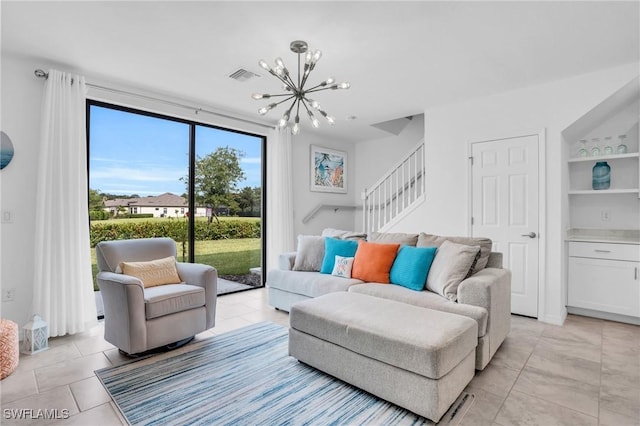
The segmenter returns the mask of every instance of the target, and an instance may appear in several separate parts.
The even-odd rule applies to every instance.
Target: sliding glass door
[[[89,188],[89,203],[92,247],[103,240],[166,236],[176,240],[178,261],[204,263],[217,267],[220,278],[219,294],[262,286],[261,269],[264,251],[262,234],[263,224],[264,137],[223,129],[203,124],[97,102],[90,101],[87,107]]]

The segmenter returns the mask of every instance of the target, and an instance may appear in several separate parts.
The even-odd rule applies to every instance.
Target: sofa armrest
[[[488,312],[487,334],[489,335],[489,344],[490,358],[494,354],[510,330],[511,308],[511,273],[509,269],[485,268],[465,280],[459,285],[457,295],[458,303],[484,307]]]
[[[146,319],[143,284],[139,279],[127,275],[103,271],[98,273],[96,278],[100,289],[103,300],[105,318],[110,322],[110,326],[105,328],[105,339],[124,351],[131,354],[142,352],[146,349],[147,339]]]
[[[279,269],[282,270],[293,270],[293,267],[295,263],[296,252],[286,252],[288,253],[283,253],[279,255]]]
[[[214,327],[215,323],[215,317],[217,297],[217,270],[213,267],[209,265],[193,263],[187,263],[177,262],[176,266],[178,274],[182,280],[188,284],[203,287],[205,290],[206,323],[206,329]]]

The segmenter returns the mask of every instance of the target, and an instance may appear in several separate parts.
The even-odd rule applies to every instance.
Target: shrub
[[[89,211],[89,217],[91,221],[98,220],[106,220],[110,218],[110,214],[108,211],[102,210],[93,210]]]
[[[160,237],[169,237],[178,242],[186,240],[189,224],[185,221],[144,221],[146,222],[128,223],[91,223],[91,247],[102,241],[125,239],[130,239]],[[204,221],[195,221],[195,240],[199,241],[227,239],[252,238],[259,238],[261,233],[260,226],[260,221],[230,220],[208,223]]]
[[[118,218],[152,218],[154,217],[153,213],[149,213],[131,214],[127,213],[125,214],[120,214],[119,213]]]

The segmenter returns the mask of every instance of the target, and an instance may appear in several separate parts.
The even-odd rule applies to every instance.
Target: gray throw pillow
[[[368,239],[369,242],[385,243],[395,243],[402,244],[415,247],[417,243],[418,239],[418,234],[400,233],[373,232],[372,232],[369,236]]]
[[[296,255],[293,270],[296,271],[320,271],[325,252],[325,237],[319,236],[303,235],[299,235]]]
[[[492,240],[488,238],[463,237],[457,236],[451,237],[420,233],[417,243],[417,247],[439,247],[445,241],[449,241],[454,243],[480,247],[480,256],[473,269],[472,274],[476,273],[483,269],[487,266],[488,261],[492,248]]]
[[[426,284],[427,289],[440,295],[452,301],[457,301],[457,290],[459,285],[470,273],[480,253],[480,247],[454,243],[449,241],[444,241],[437,250],[436,254],[428,274]]]

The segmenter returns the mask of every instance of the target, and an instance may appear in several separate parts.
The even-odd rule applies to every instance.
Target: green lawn
[[[195,252],[196,258],[196,262],[210,265],[215,267],[218,271],[218,275],[240,275],[248,273],[250,268],[255,267],[259,267],[261,263],[261,244],[259,238],[251,238],[249,239],[239,239],[204,241],[196,241]],[[98,290],[97,284],[95,278],[97,271],[95,249],[91,250],[94,284],[94,289]],[[182,248],[181,244],[177,244],[178,261],[182,259]],[[118,219],[121,220],[133,220],[140,221],[140,219]],[[168,220],[163,217],[162,220]],[[141,219],[148,221],[149,219]]]

